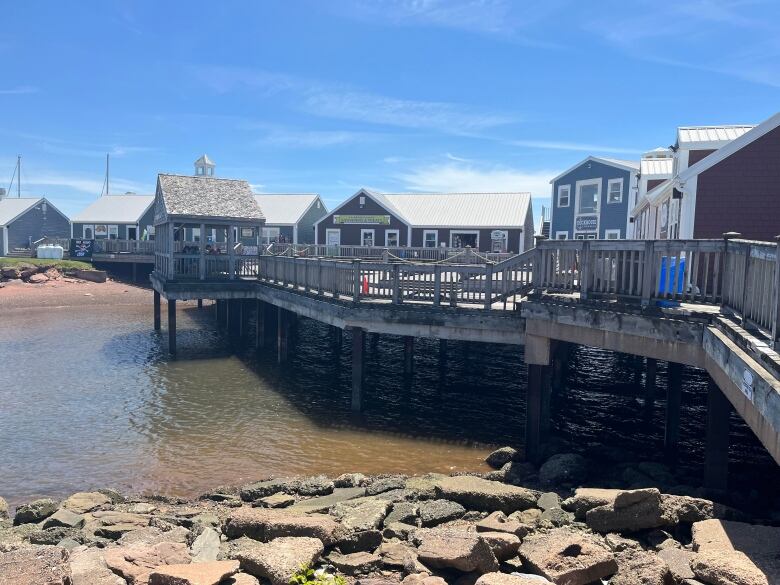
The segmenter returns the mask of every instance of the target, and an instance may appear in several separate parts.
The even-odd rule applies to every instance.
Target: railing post
[[[441,265],[437,264],[434,267],[434,288],[433,303],[436,307],[440,306],[441,296]]]
[[[201,223],[200,226],[200,240],[198,249],[199,251],[199,274],[200,280],[205,280],[206,276],[205,263],[206,263],[205,258],[204,239],[205,241],[205,224]]]
[[[231,224],[228,228],[228,235],[227,233],[229,260],[229,276],[230,280],[235,279],[236,275],[235,264],[235,252],[234,248],[235,244],[233,231],[233,227]]]
[[[317,259],[317,294],[321,296],[323,293],[323,260],[320,256]]]
[[[352,260],[353,268],[354,287],[353,296],[353,302],[358,303],[360,299],[361,291],[361,281],[360,264],[361,260],[356,258]]]
[[[745,261],[743,277],[744,286],[743,284],[741,307],[742,326],[746,328],[748,309],[747,301],[749,292],[752,292],[752,284],[750,280],[750,262],[752,245],[748,243],[745,248]]]
[[[389,263],[389,250],[386,248],[385,248],[382,253],[382,262],[386,264]]]
[[[580,300],[587,300],[589,295],[589,290],[591,275],[593,268],[591,261],[590,244],[588,240],[583,240],[583,243],[581,252],[580,275]]]
[[[773,295],[772,304],[774,312],[772,323],[772,333],[773,347],[777,350],[780,337],[780,234],[774,238],[778,242],[776,246],[775,280],[775,284],[773,288]]]
[[[484,290],[485,298],[485,302],[484,306],[485,310],[490,310],[492,303],[492,289],[493,267],[492,263],[487,263],[485,266],[485,285]]]
[[[401,304],[400,278],[400,268],[399,264],[394,264],[392,268],[392,304]]]
[[[733,280],[732,278],[726,278],[727,255],[729,246],[729,240],[741,237],[741,234],[737,232],[727,232],[722,234],[722,237],[724,241],[724,246],[720,261],[719,272],[721,284],[721,307],[725,306],[727,295],[731,296],[731,284]]]
[[[641,302],[642,306],[648,306],[654,293],[655,261],[655,249],[653,240],[647,240],[645,243],[644,260],[642,270],[642,281]]]
[[[532,276],[531,281],[535,294],[541,294],[542,282],[542,258],[543,252],[541,248],[537,245],[534,249],[532,264]]]

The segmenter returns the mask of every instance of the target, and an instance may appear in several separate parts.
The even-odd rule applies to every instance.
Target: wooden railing
[[[155,250],[155,241],[141,240],[100,239],[95,239],[93,247],[93,253],[104,254],[122,254],[145,255],[153,255]]]
[[[434,262],[449,261],[460,264],[479,264],[487,262],[498,262],[513,257],[515,253],[482,252],[470,248],[418,247],[347,246],[333,246],[313,244],[273,243],[260,247],[260,254],[268,255],[315,258],[319,257],[389,261],[393,259],[399,259],[420,262]]]

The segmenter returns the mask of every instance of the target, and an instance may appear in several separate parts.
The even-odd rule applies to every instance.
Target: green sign
[[[383,225],[390,225],[390,215],[334,215],[334,224],[350,224]]]

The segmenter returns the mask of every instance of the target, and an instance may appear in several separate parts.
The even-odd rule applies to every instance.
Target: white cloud
[[[19,86],[11,88],[0,89],[0,95],[14,95],[29,94],[38,93],[39,89],[33,86]]]
[[[41,191],[41,188],[56,187],[62,187],[85,193],[99,195],[103,187],[103,179],[97,175],[64,174],[55,171],[25,172],[23,169],[22,182],[25,191],[34,192]],[[129,191],[139,193],[150,193],[154,191],[148,185],[144,185],[117,177],[111,177],[110,189],[112,193],[123,193]]]
[[[508,140],[507,144],[515,146],[566,151],[587,152],[592,154],[599,153],[614,153],[629,154],[633,155],[642,153],[642,150],[622,147],[584,143],[557,141],[531,140]]]
[[[329,147],[371,140],[376,137],[367,133],[347,131],[298,131],[278,129],[271,131],[256,142],[260,144],[296,148],[308,148],[313,149]]]
[[[424,192],[490,192],[513,191],[531,192],[534,197],[547,197],[550,191],[549,180],[559,173],[554,170],[535,170],[531,171],[500,166],[480,167],[472,164],[454,163],[436,164],[415,168],[398,175],[397,179],[403,184],[405,189]]]

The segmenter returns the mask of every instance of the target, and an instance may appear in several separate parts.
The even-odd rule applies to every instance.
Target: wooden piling
[[[161,331],[161,295],[157,290],[153,290],[153,302],[154,324],[154,331]]]
[[[680,417],[681,397],[681,381],[682,367],[680,363],[669,362],[668,371],[666,408],[665,417],[664,450],[666,460],[671,463],[676,463],[678,452]]]
[[[731,403],[711,378],[708,386],[706,440],[705,445],[705,463],[704,484],[707,488],[726,491],[728,487],[729,431],[729,422],[731,410]]]
[[[534,364],[528,364],[525,439],[525,448],[526,460],[537,463],[542,459],[546,431],[549,426],[547,419],[549,419],[549,401],[544,394],[549,394],[549,387],[548,382],[550,378],[549,374],[550,366]]]
[[[276,310],[278,311],[277,332],[277,359],[278,363],[286,363],[288,359],[289,324],[288,311],[280,307]]]
[[[414,361],[414,341],[415,341],[413,336],[404,336],[404,369],[403,367],[404,374],[411,375],[413,371]]]
[[[168,328],[169,352],[171,356],[175,357],[177,352],[176,341],[176,300],[168,299],[167,303],[168,313]]]
[[[362,409],[362,396],[364,377],[364,346],[365,330],[361,328],[352,328],[352,387],[351,410],[359,413]]]

